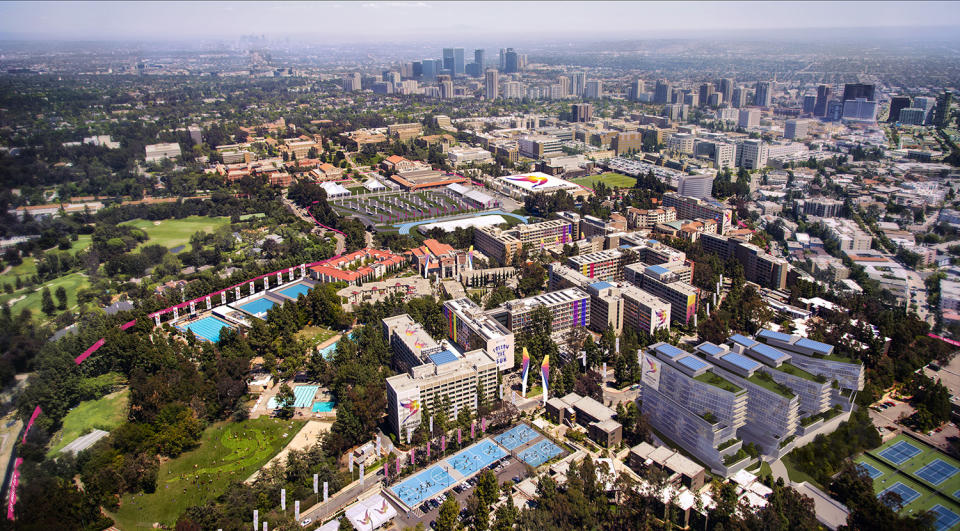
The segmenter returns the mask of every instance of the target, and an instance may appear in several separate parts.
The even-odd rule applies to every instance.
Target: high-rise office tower
[[[454,48],[443,48],[442,53],[442,69],[453,76],[455,68]]]
[[[503,47],[499,51],[499,70],[501,71],[505,71],[506,65],[505,59],[506,55],[506,51]]]
[[[592,112],[593,108],[591,104],[583,103],[579,104],[575,104],[571,105],[572,119],[573,122],[586,122],[592,120]]]
[[[507,73],[516,73],[520,71],[519,54],[512,48],[507,48],[505,56],[505,66],[504,71]]]
[[[578,97],[582,97],[583,96],[586,84],[586,74],[583,72],[576,72],[571,75],[571,94]]]
[[[474,54],[474,62],[481,66],[481,71],[482,73],[485,62],[485,50],[481,49],[475,49]]]
[[[709,105],[709,98],[715,91],[714,87],[712,83],[704,83],[700,85],[698,95],[698,106],[703,107]]]
[[[868,101],[875,101],[874,94],[875,96],[875,86],[871,84],[852,83],[854,84],[844,84],[843,101],[855,100],[862,97]]]
[[[454,48],[454,75],[461,75],[465,73],[465,57],[464,48]]]
[[[495,69],[487,69],[485,73],[485,95],[487,100],[494,100],[498,98],[499,94],[499,72]]]
[[[772,86],[771,82],[765,81],[758,81],[755,88],[754,105],[762,107],[768,107],[772,106]]]
[[[945,127],[949,124],[951,103],[953,94],[950,90],[945,90],[942,94],[937,97],[936,104],[934,111],[933,124],[938,127]]]
[[[741,108],[745,106],[746,102],[746,90],[741,87],[735,87],[732,93],[731,106],[735,108]]]
[[[911,108],[911,99],[907,96],[894,96],[891,100],[889,114],[887,122],[895,122],[899,120],[901,110],[907,108]]]
[[[628,98],[634,101],[639,101],[640,95],[644,93],[645,86],[643,80],[637,79],[632,82],[629,88],[628,93],[629,91]]]
[[[719,91],[723,97],[722,102],[730,102],[732,98],[734,86],[734,78],[722,78],[719,83]]]
[[[672,87],[666,80],[661,79],[656,82],[654,97],[654,103],[672,103]]]
[[[818,86],[816,100],[814,110],[814,116],[821,117],[826,116],[828,103],[830,101],[831,91],[831,86],[823,84]]]
[[[565,76],[560,76],[557,81],[557,85],[559,86],[559,94],[558,98],[566,98],[570,93],[570,85],[571,79]]]
[[[453,97],[453,86],[452,77],[448,74],[442,74],[437,76],[437,80],[441,99],[449,99]]]
[[[603,89],[601,80],[591,80],[586,83],[584,94],[584,98],[589,99],[599,99],[603,97]]]
[[[815,108],[816,100],[816,96],[811,94],[803,96],[803,114],[813,114]]]

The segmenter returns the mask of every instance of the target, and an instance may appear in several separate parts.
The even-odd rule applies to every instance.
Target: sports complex
[[[928,510],[935,514],[934,528],[939,531],[960,529],[960,462],[928,445],[905,435],[899,435],[877,448],[867,452],[855,460],[861,468],[867,472],[873,480],[874,488],[878,497],[894,491],[901,499],[900,514],[918,514]]]
[[[508,458],[514,457],[536,468],[558,457],[564,456],[567,452],[528,425],[522,423],[499,435],[485,438],[453,455],[433,463],[425,469],[401,480],[384,491],[392,501],[405,511],[410,511],[426,500],[438,495],[468,480],[486,468],[491,468]]]

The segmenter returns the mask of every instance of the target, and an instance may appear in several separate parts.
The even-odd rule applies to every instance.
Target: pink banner
[[[19,474],[20,476],[19,467],[24,459],[21,458],[16,458],[14,468],[11,479],[8,509],[7,518],[10,520],[15,520],[15,515],[14,510],[17,499],[17,491],[19,480]]]
[[[22,443],[26,443],[27,434],[30,430],[36,419],[42,412],[41,406],[36,406],[29,420],[23,435],[22,439]]]
[[[75,363],[79,365],[92,354],[97,350],[105,343],[105,339],[102,338],[89,348],[82,354],[75,359]]]
[[[136,324],[136,320],[132,320],[120,326],[121,331],[122,330],[126,330],[135,325]]]
[[[960,346],[960,342],[931,333],[926,334],[930,337],[941,340],[951,345],[956,346]]]

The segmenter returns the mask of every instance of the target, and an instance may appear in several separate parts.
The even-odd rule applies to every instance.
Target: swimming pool
[[[318,401],[313,404],[311,410],[313,413],[324,412],[331,412],[336,404],[334,401]]]
[[[301,295],[305,295],[310,291],[311,287],[303,283],[299,283],[276,291],[280,294],[288,297],[292,299],[297,299]]]
[[[521,460],[534,467],[537,467],[548,461],[554,457],[563,453],[563,450],[548,440],[544,440],[537,443],[517,455]]]
[[[466,478],[507,455],[504,450],[487,438],[475,445],[446,459],[447,463]]]
[[[328,359],[332,356],[336,349],[339,340],[333,343],[322,349],[319,352],[324,359]],[[349,334],[350,339],[355,339],[357,332],[355,331]]]
[[[276,304],[271,300],[264,297],[238,306],[239,309],[257,317],[265,317],[268,310]]]
[[[400,499],[403,503],[412,508],[441,491],[454,484],[454,479],[439,465],[435,465],[423,471],[390,488]]]
[[[233,328],[230,324],[214,316],[208,316],[183,326],[177,324],[177,328],[183,331],[188,330],[192,331],[194,335],[204,340],[215,343],[219,342],[221,330],[225,328]]]
[[[318,385],[303,385],[294,387],[294,402],[293,407],[298,408],[302,408],[309,407],[313,404],[313,400],[319,387]],[[267,409],[273,410],[279,406],[275,396],[269,399],[267,405]]]

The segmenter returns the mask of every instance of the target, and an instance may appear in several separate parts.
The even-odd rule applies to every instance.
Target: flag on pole
[[[457,431],[458,439],[458,445],[462,444],[462,429],[460,428],[459,427]]]
[[[281,507],[285,512],[286,502],[286,496],[285,489],[281,489]]]
[[[486,427],[486,419],[484,416],[481,420],[481,429],[482,433],[485,433]]]
[[[442,435],[441,438],[441,451],[444,452],[445,452],[446,443],[445,439],[445,435]]]
[[[526,397],[527,380],[529,369],[530,361],[530,357],[528,351],[525,346],[523,349],[521,368],[522,366],[522,393],[521,393],[524,398]]]
[[[318,474],[314,474],[313,477],[313,490],[316,495],[318,492]]]
[[[549,355],[546,355],[541,365],[542,378],[543,384],[543,402],[545,406],[548,394],[549,368]]]

